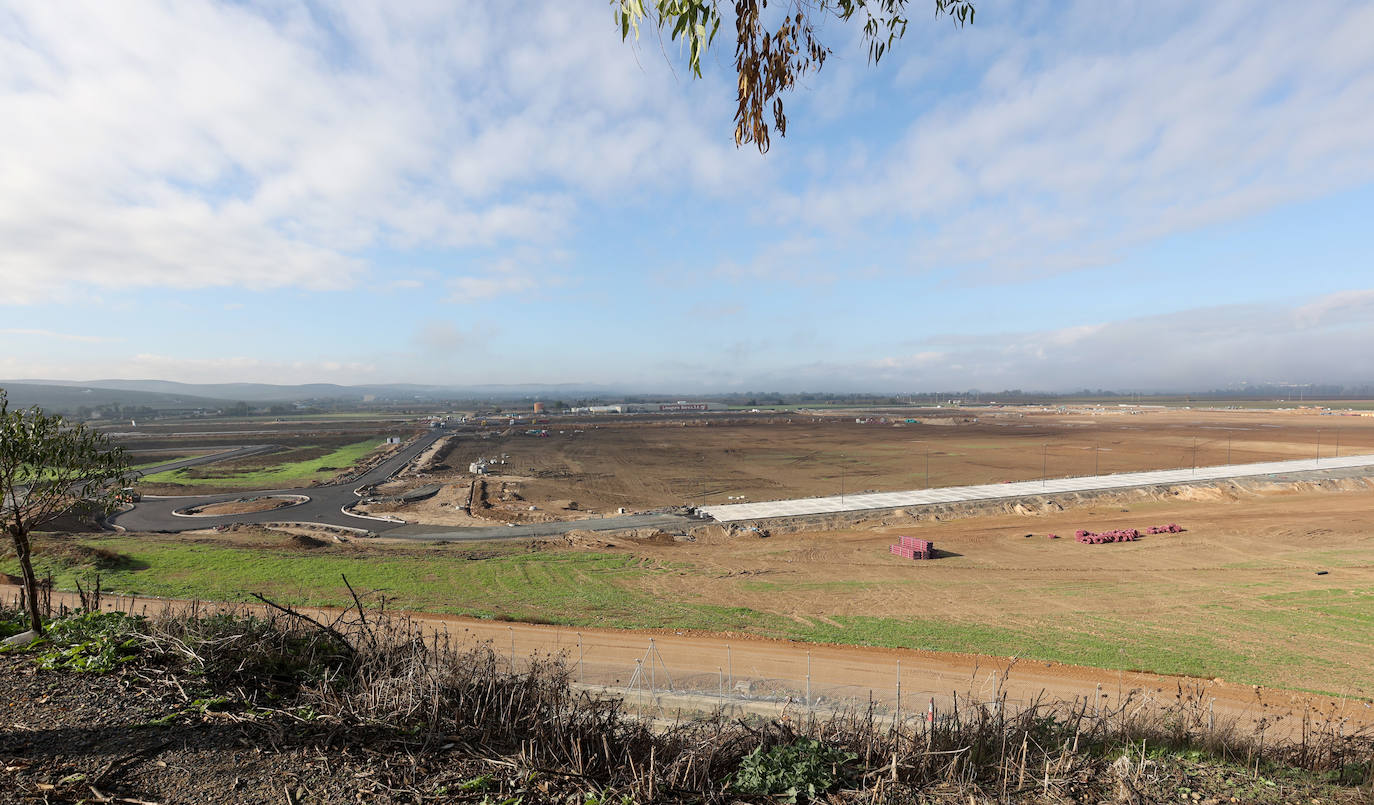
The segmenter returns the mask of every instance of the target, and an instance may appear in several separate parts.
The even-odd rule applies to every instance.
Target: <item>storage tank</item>
[[[533,412],[536,414],[543,413],[545,410],[545,405],[541,402],[535,402],[533,405]]]

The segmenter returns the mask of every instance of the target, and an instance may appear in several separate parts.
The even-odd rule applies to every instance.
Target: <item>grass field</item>
[[[1374,699],[1368,661],[1374,656],[1374,540],[1361,527],[1374,503],[1368,493],[1308,493],[1246,503],[1151,503],[1092,511],[1062,512],[1045,519],[1005,516],[970,518],[921,527],[948,555],[935,562],[905,563],[885,554],[893,530],[742,538],[724,543],[625,543],[613,549],[534,551],[519,543],[458,546],[333,545],[303,549],[280,535],[206,537],[98,536],[81,538],[80,544],[120,558],[101,560],[105,587],[123,592],[216,600],[239,599],[251,590],[291,603],[345,606],[351,601],[341,573],[359,589],[386,594],[394,608],[580,626],[741,632],[797,640],[1014,656],[1106,668],[1177,674]],[[1074,523],[1103,528],[1158,521],[1183,521],[1189,532],[1120,545],[1090,546],[1043,539],[1045,530],[1068,532]],[[46,561],[65,588],[93,565],[68,551]],[[1296,532],[1283,525],[1286,512],[1313,512]]]
[[[689,573],[690,566],[660,563],[623,553],[526,552],[523,545],[499,544],[479,548],[378,551],[341,548],[252,547],[146,536],[130,537],[94,536],[65,547],[60,556],[40,555],[35,562],[41,573],[52,572],[58,587],[75,590],[77,580],[98,571],[105,589],[146,595],[209,600],[241,600],[251,591],[297,605],[348,606],[353,600],[341,577],[345,575],[356,590],[385,595],[392,606],[409,610],[541,622],[624,628],[742,629],[758,625],[759,613],[692,602],[657,602],[642,582],[657,575]],[[0,561],[3,572],[18,573],[15,559]]]
[[[290,487],[329,479],[341,469],[349,467],[373,451],[384,442],[380,439],[369,439],[339,447],[320,456],[320,450],[304,447],[227,464],[181,469],[145,476],[141,482],[147,484],[168,484],[192,487],[216,487],[254,489],[269,489]]]

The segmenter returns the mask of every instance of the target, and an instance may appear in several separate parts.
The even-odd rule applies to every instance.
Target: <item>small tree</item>
[[[109,507],[132,477],[122,448],[112,447],[107,437],[81,424],[70,424],[60,416],[45,414],[36,407],[10,412],[6,392],[0,388],[0,494],[4,494],[0,512],[0,526],[9,533],[20,564],[32,630],[42,632],[42,622],[38,607],[37,583],[32,563],[31,533],[82,502],[101,512]]]

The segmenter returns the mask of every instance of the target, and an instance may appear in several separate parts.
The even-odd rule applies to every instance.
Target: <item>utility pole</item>
[[[1334,457],[1339,458],[1339,428],[1335,428],[1335,442],[1334,451],[1335,449]]]
[[[930,489],[930,449],[927,447],[925,459],[925,488]]]
[[[1227,438],[1227,445],[1226,464],[1229,466],[1231,463],[1231,444],[1232,434],[1228,431]]]
[[[1047,480],[1047,444],[1042,444],[1042,488],[1046,486]]]
[[[1317,429],[1316,448],[1316,463],[1319,464],[1321,455],[1321,429]]]
[[[1197,437],[1193,436],[1192,463],[1192,471],[1195,475],[1197,463]]]
[[[845,498],[845,472],[844,457],[842,454],[841,459],[841,479],[840,492],[842,506]]]
[[[1095,442],[1094,447],[1094,471],[1093,475],[1095,476],[1099,475],[1099,463],[1100,451],[1099,444]]]

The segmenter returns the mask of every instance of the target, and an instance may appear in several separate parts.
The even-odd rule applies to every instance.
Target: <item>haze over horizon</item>
[[[535,3],[517,17],[487,4],[343,4],[326,10],[293,3],[57,4],[21,0],[0,13],[0,150],[0,243],[0,377],[76,380],[124,377],[199,382],[480,385],[563,383],[680,390],[1213,389],[1249,382],[1374,384],[1374,25],[1374,5],[1333,0],[1294,10],[1281,4],[1148,2],[1118,5],[979,2],[975,25],[962,29],[915,13],[906,38],[874,68],[852,29],[836,26],[823,33],[835,56],[786,101],[790,128],[766,156],[732,145],[733,80],[727,36],[693,82],[674,43],[622,43],[606,3]]]

